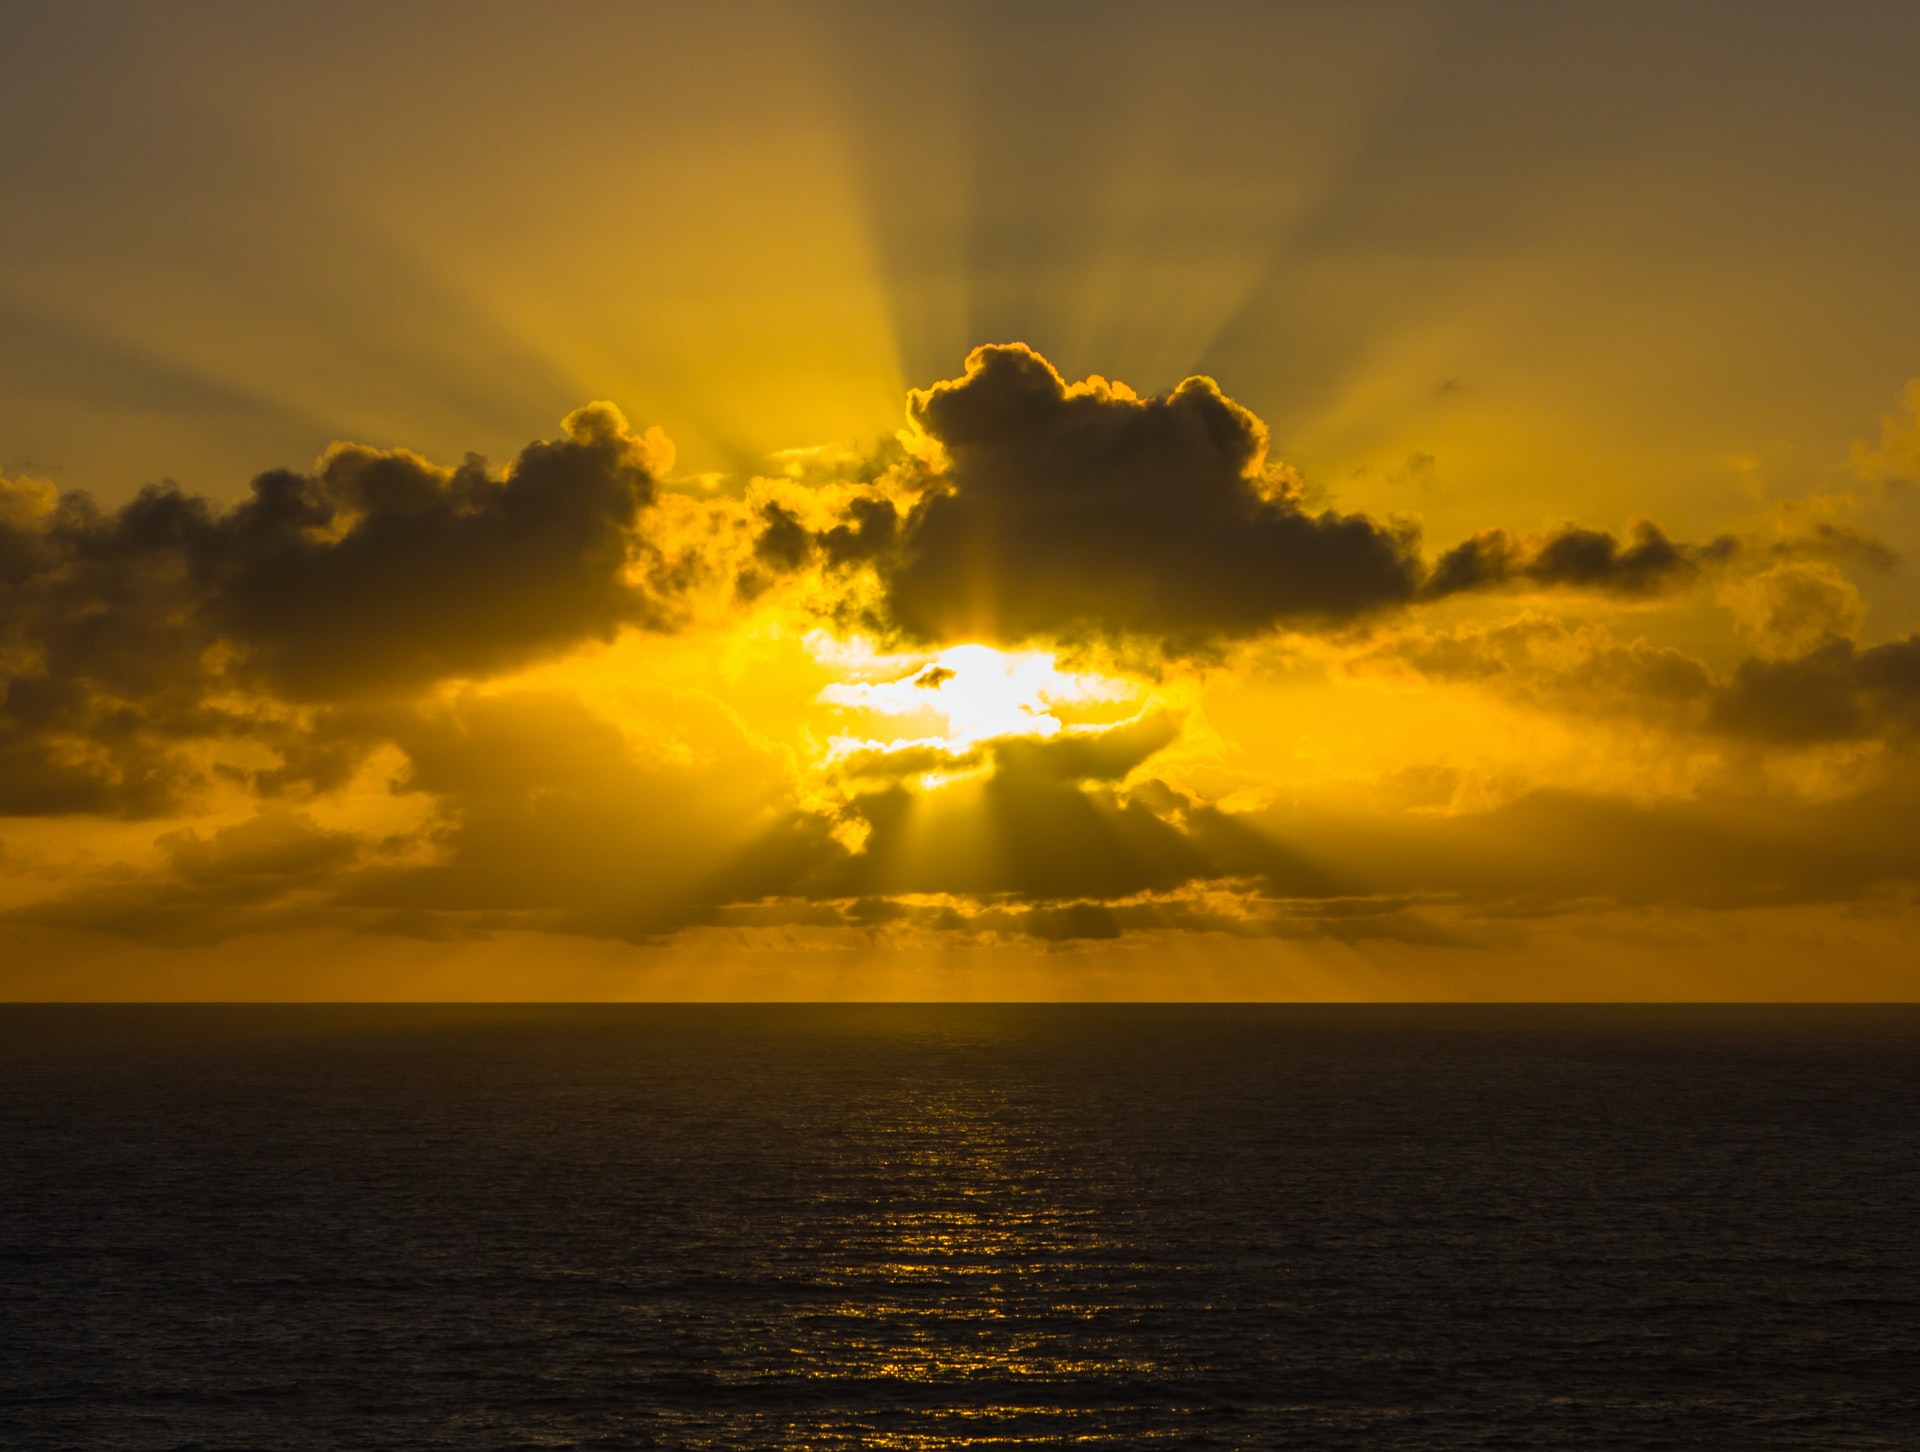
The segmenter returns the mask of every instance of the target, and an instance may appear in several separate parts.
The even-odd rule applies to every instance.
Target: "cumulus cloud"
[[[409,453],[335,445],[310,475],[278,470],[255,479],[248,497],[228,510],[169,485],[150,487],[116,511],[32,481],[0,481],[0,814],[87,812],[139,816],[165,812],[206,778],[182,746],[206,737],[274,735],[285,714],[248,709],[241,697],[320,703],[415,691],[445,677],[495,674],[634,624],[665,625],[670,615],[673,564],[647,540],[641,521],[672,453],[660,434],[635,435],[612,405],[593,404],[568,416],[560,439],[530,444],[500,473],[476,457],[447,470]]]
[[[389,686],[414,687],[438,678],[494,673],[588,639],[609,639],[622,624],[662,623],[662,607],[629,576],[645,552],[635,526],[653,496],[655,475],[671,458],[661,436],[636,437],[612,405],[592,404],[568,416],[561,439],[529,444],[501,475],[473,456],[457,469],[440,469],[409,453],[336,445],[311,476],[276,472],[255,480],[249,501],[208,523],[207,537],[192,546],[210,621],[282,690],[297,697],[326,699]]]
[[[0,813],[12,815],[83,813],[138,816],[164,812],[197,778],[197,768],[178,754],[181,742],[222,729],[225,714],[207,704],[205,654],[214,641],[200,616],[189,548],[208,516],[168,491],[149,491],[113,516],[101,516],[84,496],[60,496],[40,482],[0,479]]]
[[[1291,474],[1268,463],[1266,426],[1205,379],[1190,379],[1164,398],[1143,399],[1098,378],[1070,387],[1046,360],[1021,345],[978,348],[968,358],[964,377],[910,394],[913,428],[938,449],[943,468],[895,534],[875,512],[855,533],[882,550],[880,568],[898,624],[919,637],[1013,639],[1094,631],[1187,639],[1252,634],[1281,622],[1343,620],[1413,597],[1420,573],[1410,530],[1360,515],[1310,511],[1299,501]]]
[[[882,583],[891,624],[921,640],[1146,637],[1181,651],[1273,630],[1335,627],[1384,610],[1469,592],[1565,590],[1639,600],[1672,592],[1743,549],[1731,535],[1697,545],[1675,541],[1652,521],[1635,521],[1627,538],[1575,525],[1536,538],[1489,529],[1447,551],[1429,569],[1412,522],[1308,508],[1294,472],[1270,458],[1268,428],[1207,378],[1190,378],[1164,397],[1145,398],[1097,376],[1071,386],[1044,358],[1022,344],[976,348],[961,377],[909,394],[910,438],[924,467],[903,513],[885,490],[853,497],[833,527],[807,531],[794,511],[777,505],[764,510],[758,557],[772,569],[871,565]]]

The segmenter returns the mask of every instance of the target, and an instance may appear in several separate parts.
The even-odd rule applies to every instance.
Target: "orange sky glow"
[[[24,999],[1900,999],[1920,993],[1920,194],[1914,10],[1362,5],[641,7],[80,5],[24,19],[0,103],[0,996]]]

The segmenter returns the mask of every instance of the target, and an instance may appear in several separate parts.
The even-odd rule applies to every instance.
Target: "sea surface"
[[[0,1448],[1016,1448],[1920,1448],[1920,1010],[1882,1008],[722,1007],[0,1008]]]

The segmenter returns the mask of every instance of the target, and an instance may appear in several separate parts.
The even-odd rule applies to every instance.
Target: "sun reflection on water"
[[[789,1426],[790,1445],[901,1448],[1052,1444],[1178,1375],[1179,1367],[1141,1354],[1141,1302],[1122,1289],[1147,1269],[1144,1250],[1115,1222],[1107,1203],[1064,1173],[1063,1143],[1081,1131],[1027,1093],[978,1079],[915,1080],[892,1102],[871,1104],[843,1128],[841,1153],[800,1219],[810,1228],[810,1242],[790,1246],[780,1273],[807,1303],[769,1359],[818,1389],[831,1417]]]

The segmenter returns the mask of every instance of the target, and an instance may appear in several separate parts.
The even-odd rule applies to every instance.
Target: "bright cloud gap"
[[[1135,700],[1139,689],[1109,676],[1061,671],[1051,651],[1007,651],[972,643],[950,647],[929,657],[861,656],[859,649],[835,651],[839,664],[872,670],[909,664],[904,673],[882,680],[859,680],[830,684],[819,693],[821,703],[896,723],[902,730],[889,738],[840,735],[832,739],[830,755],[837,758],[856,753],[930,747],[958,755],[983,742],[1010,737],[1048,738],[1084,727],[1068,725],[1057,712],[1064,707]],[[932,726],[932,731],[914,731],[915,726]]]

